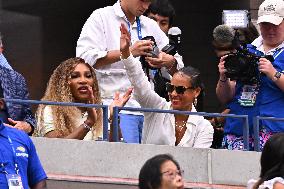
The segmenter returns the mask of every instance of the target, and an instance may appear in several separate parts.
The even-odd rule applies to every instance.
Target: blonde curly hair
[[[94,68],[89,65],[82,59],[77,57],[68,59],[61,63],[54,71],[49,80],[44,96],[41,100],[47,101],[64,102],[75,102],[74,96],[72,95],[70,87],[68,81],[71,75],[75,68],[79,64],[83,64],[87,66],[90,70],[94,81],[94,85],[92,86],[95,99],[93,103],[96,104],[102,104],[97,80]],[[72,133],[74,129],[78,127],[77,123],[78,117],[82,117],[82,112],[78,107],[70,106],[49,106],[52,111],[52,116],[55,130],[59,133],[60,137],[64,137]],[[41,136],[42,131],[44,127],[44,121],[43,110],[48,105],[39,105],[36,113],[36,117],[38,121],[38,125],[35,132],[35,136]],[[95,128],[93,131],[93,139],[97,139],[98,137],[102,137],[102,109],[97,109],[97,119],[95,124],[93,128]]]

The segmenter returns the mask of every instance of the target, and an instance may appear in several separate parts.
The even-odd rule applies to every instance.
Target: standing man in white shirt
[[[150,36],[154,37],[158,47],[161,49],[168,44],[169,40],[163,31],[159,27],[155,21],[142,15],[148,8],[152,1],[153,0],[121,0],[116,2],[113,6],[109,6],[95,10],[88,19],[84,25],[77,43],[76,56],[85,59],[85,61],[96,68],[99,85],[101,92],[103,103],[107,105],[111,103],[114,93],[118,91],[120,94],[124,94],[131,84],[126,74],[126,71],[120,57],[120,42],[119,38],[120,34],[119,28],[122,23],[129,27],[128,29],[131,34],[131,52],[134,57],[147,56],[152,49],[153,42],[146,40],[141,40],[143,37]],[[142,113],[138,112],[130,112],[122,111],[120,115],[120,125],[123,137],[125,142],[134,143],[138,143],[141,141],[143,122],[144,119]],[[178,66],[176,59],[171,55],[161,52],[157,58],[149,58],[151,66],[160,68],[164,67],[169,69],[169,72],[173,72]],[[140,108],[139,103],[132,97],[125,106]]]

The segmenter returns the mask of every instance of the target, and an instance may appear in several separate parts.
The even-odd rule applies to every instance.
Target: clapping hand
[[[122,97],[120,97],[120,93],[118,92],[115,93],[114,96],[113,102],[109,105],[110,114],[110,118],[112,118],[113,114],[113,107],[117,106],[118,107],[122,107],[127,103],[131,96],[133,89],[134,88],[129,88]]]
[[[131,38],[129,33],[125,25],[123,24],[121,24],[120,29],[121,33],[120,42],[120,49],[123,60],[124,59],[128,58],[130,55],[130,44]]]
[[[87,108],[88,117],[87,118],[85,122],[88,125],[92,127],[95,123],[97,119],[97,117],[96,108]],[[88,90],[90,97],[89,103],[92,104],[96,103],[95,102],[95,98],[93,92],[93,90],[91,86],[88,86]]]

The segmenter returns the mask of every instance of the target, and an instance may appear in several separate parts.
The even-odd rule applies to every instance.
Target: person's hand
[[[150,56],[152,55],[148,52],[152,51],[153,47],[153,42],[150,40],[139,40],[135,42],[130,48],[130,50],[131,52],[134,57],[143,56]]]
[[[87,112],[88,114],[87,118],[85,122],[88,126],[92,127],[95,123],[97,119],[97,117],[96,108],[87,108]],[[95,102],[95,98],[93,92],[93,90],[91,86],[88,86],[88,90],[90,98],[88,99],[90,99],[89,102],[90,104],[94,104]]]
[[[158,58],[146,57],[145,58],[145,59],[151,67],[158,68],[164,67],[169,68],[170,68],[174,65],[176,60],[175,59],[173,56],[168,54],[164,52],[160,52]]]
[[[273,78],[276,71],[277,71],[273,66],[271,62],[265,58],[260,58],[259,61],[259,67],[258,67],[260,72],[264,74],[271,79]]]
[[[112,118],[113,114],[113,107],[117,106],[118,107],[122,107],[127,103],[130,98],[133,91],[133,88],[129,88],[122,97],[120,97],[120,93],[118,92],[115,93],[114,96],[112,103],[109,106],[110,114],[110,118]]]
[[[5,126],[6,126],[17,129],[21,130],[27,133],[30,133],[32,131],[32,127],[28,122],[24,121],[17,121],[10,118],[8,118],[8,120],[10,124],[5,124]]]
[[[130,55],[130,51],[129,46],[130,48],[131,37],[125,25],[123,24],[121,24],[120,29],[121,33],[120,40],[120,51],[123,59],[125,59],[129,57]]]
[[[222,56],[220,59],[218,66],[218,68],[220,76],[220,80],[224,81],[228,79],[227,78],[225,74],[227,70],[226,70],[224,65],[225,63],[225,58],[229,55],[224,55],[226,56]]]

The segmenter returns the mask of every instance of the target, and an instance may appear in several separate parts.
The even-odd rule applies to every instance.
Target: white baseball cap
[[[258,18],[257,23],[267,22],[271,23],[275,25],[279,25],[283,21],[284,15],[284,0],[265,0],[260,6],[258,12]]]

